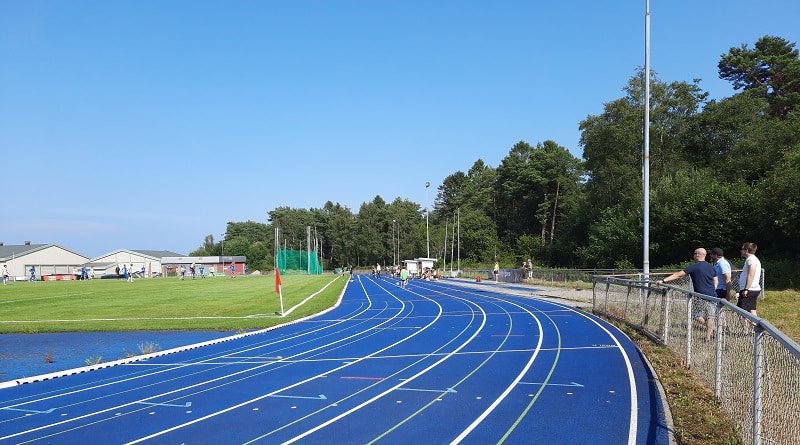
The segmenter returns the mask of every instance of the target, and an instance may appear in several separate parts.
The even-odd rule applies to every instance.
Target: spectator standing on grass
[[[118,264],[117,264],[115,269],[116,275],[119,280],[120,277],[120,268]]]
[[[232,278],[235,278],[235,263],[231,263],[230,267],[231,275]]]
[[[30,273],[29,282],[33,282],[36,281],[36,277],[35,266],[31,266],[30,271]]]
[[[202,263],[199,267],[199,271],[201,278],[205,278],[204,267],[204,266]]]
[[[185,266],[181,265],[179,271],[179,278],[180,280],[184,280],[185,278],[186,270]]]
[[[698,248],[694,250],[693,259],[693,263],[683,270],[674,273],[657,282],[661,284],[689,275],[695,292],[703,295],[716,297],[717,277],[714,267],[706,261],[707,251],[703,248]],[[701,307],[705,307],[705,310],[701,310],[695,313],[695,318],[702,324],[707,326],[706,340],[710,340],[714,333],[715,329],[714,316],[716,305],[715,303],[703,301]]]
[[[8,273],[7,265],[4,264],[3,266],[2,273],[3,284],[6,285],[9,278],[9,271]]]
[[[755,255],[757,248],[756,243],[750,242],[744,242],[740,250],[742,257],[746,259],[741,273],[739,277],[739,290],[737,306],[744,310],[748,311],[755,316],[757,313],[756,309],[758,297],[761,291],[760,280],[762,267],[760,261]]]
[[[724,250],[718,247],[716,247],[711,250],[711,257],[714,263],[714,267],[717,278],[716,294],[718,298],[722,299],[731,300],[731,267],[729,262],[724,257]]]
[[[84,280],[88,280],[88,272],[85,266],[82,266],[81,271],[81,279]]]

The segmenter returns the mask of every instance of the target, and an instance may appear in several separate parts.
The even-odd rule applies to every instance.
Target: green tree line
[[[229,222],[223,242],[208,235],[196,255],[238,255],[246,255],[253,268],[272,268],[274,249],[274,227],[280,227],[283,246],[306,250],[308,226],[319,244],[324,267],[364,266],[426,256],[429,243],[431,257],[438,258],[440,268],[459,258],[463,267],[486,265],[498,261],[508,268],[530,258],[539,266],[590,268],[637,268],[642,266],[643,190],[644,71],[639,68],[622,89],[624,96],[604,104],[602,113],[588,116],[579,123],[582,160],[550,139],[533,145],[523,141],[514,144],[496,168],[478,158],[467,172],[455,171],[442,181],[429,214],[422,205],[399,198],[387,203],[380,195],[361,205],[357,212],[330,200],[320,209],[277,208],[269,212],[269,222]],[[665,82],[650,72],[650,262],[657,267],[685,262],[695,246],[722,247],[733,260],[742,241],[754,241],[775,274],[791,277],[800,252],[800,57],[794,43],[772,36],[763,36],[751,47],[745,43],[721,55],[718,65],[719,78],[729,81],[737,93],[721,100],[710,100],[698,80]]]

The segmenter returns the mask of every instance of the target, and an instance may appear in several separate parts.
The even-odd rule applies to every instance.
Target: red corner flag
[[[279,268],[277,266],[275,269],[275,289],[276,293],[278,293],[280,301],[280,315],[284,317],[284,307],[282,295],[281,281]]]

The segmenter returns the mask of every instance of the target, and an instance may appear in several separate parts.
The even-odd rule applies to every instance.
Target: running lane
[[[97,443],[380,443],[392,444],[429,443],[668,444],[659,400],[647,368],[632,343],[614,327],[588,314],[558,304],[496,293],[490,288],[477,290],[442,282],[412,281],[406,290],[399,288],[393,280],[361,276],[349,284],[338,306],[325,314],[275,329],[116,366],[0,390],[0,443],[85,443],[89,436]]]

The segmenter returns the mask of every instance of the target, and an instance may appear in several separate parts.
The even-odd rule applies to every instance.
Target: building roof
[[[54,244],[34,244],[12,245],[6,245],[4,244],[0,246],[0,261],[7,261],[12,260],[17,257],[21,257],[32,253],[52,247],[55,247],[85,258],[89,258],[84,255]]]
[[[98,259],[122,253],[131,253],[151,258],[155,260],[159,260],[164,257],[182,256],[181,254],[166,250],[140,250],[121,249],[114,251],[101,255],[90,260],[90,262]]]

